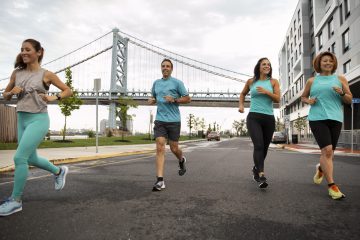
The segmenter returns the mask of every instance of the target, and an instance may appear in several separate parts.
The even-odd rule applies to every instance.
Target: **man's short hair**
[[[171,65],[172,70],[173,68],[173,64],[170,59],[165,58],[164,60],[163,58],[163,62],[162,60],[161,65],[165,62],[169,62]]]

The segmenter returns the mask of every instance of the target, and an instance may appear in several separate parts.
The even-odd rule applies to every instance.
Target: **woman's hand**
[[[334,86],[333,89],[334,91],[340,95],[344,94],[344,90],[343,92],[342,88]]]
[[[51,102],[57,100],[57,96],[50,96],[46,94],[42,94],[42,93],[38,95],[44,100],[42,101],[45,101],[46,103]]]
[[[244,106],[239,106],[238,112],[239,111],[240,113],[244,113]]]
[[[257,87],[256,88],[257,92],[262,94],[266,94],[266,96],[269,92],[269,91],[259,86]]]
[[[317,98],[309,98],[307,101],[308,104],[311,105],[315,104],[317,102]]]

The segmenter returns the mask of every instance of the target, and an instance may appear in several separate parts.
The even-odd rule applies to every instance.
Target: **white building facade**
[[[309,110],[309,106],[301,102],[301,95],[304,89],[307,79],[315,75],[312,65],[313,58],[321,52],[328,51],[332,52],[337,56],[338,62],[338,67],[336,74],[345,76],[349,82],[350,88],[355,98],[360,98],[360,0],[299,0],[296,9],[292,18],[279,54],[279,75],[281,87],[281,100],[280,115],[283,119],[287,114],[290,119],[290,134],[297,134],[297,130],[294,127],[294,121],[299,117],[307,117]],[[351,129],[351,108],[348,106],[344,106],[344,122],[343,129]],[[360,104],[354,104],[354,129],[360,129]],[[311,132],[308,126],[302,134],[302,138],[311,138]]]

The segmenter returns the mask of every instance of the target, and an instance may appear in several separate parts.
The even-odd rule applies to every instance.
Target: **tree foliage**
[[[78,96],[78,92],[74,89],[73,84],[72,76],[72,72],[70,68],[66,68],[65,71],[65,76],[66,80],[65,84],[70,88],[73,94],[73,95],[67,98],[61,99],[59,100],[58,104],[61,110],[61,113],[65,116],[65,120],[64,127],[62,132],[63,138],[63,142],[64,140],[65,142],[67,117],[71,115],[72,111],[79,109],[83,102]]]

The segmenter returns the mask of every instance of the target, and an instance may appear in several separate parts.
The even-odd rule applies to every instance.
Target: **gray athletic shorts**
[[[181,123],[179,122],[167,122],[157,121],[157,120],[153,123],[155,123],[154,130],[154,136],[155,138],[160,137],[164,137],[172,141],[176,141],[177,142],[179,140],[180,134]]]

